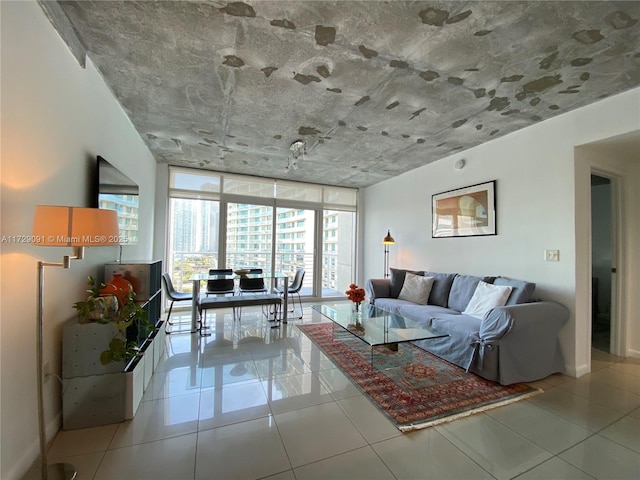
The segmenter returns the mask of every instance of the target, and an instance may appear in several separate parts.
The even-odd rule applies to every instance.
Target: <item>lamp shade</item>
[[[34,244],[42,246],[70,246],[77,247],[119,245],[119,232],[117,212],[113,210],[92,208],[61,206],[39,205],[35,207],[33,230]]]
[[[390,235],[390,231],[388,229],[388,232],[386,236],[383,239],[382,243],[386,245],[390,245],[395,244],[395,242],[394,238]]]

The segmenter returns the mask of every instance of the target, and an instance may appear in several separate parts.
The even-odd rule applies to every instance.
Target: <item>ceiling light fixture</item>
[[[285,168],[289,172],[291,169],[296,170],[298,169],[298,160],[303,160],[306,153],[306,141],[298,139],[290,145],[290,152],[287,165]]]

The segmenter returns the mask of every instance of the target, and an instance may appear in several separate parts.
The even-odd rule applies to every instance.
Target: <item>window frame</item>
[[[358,203],[359,193],[358,189],[334,186],[227,173],[215,171],[173,166],[169,166],[168,199],[174,198],[219,201],[218,247],[218,268],[225,268],[227,256],[228,204],[235,203],[255,205],[272,208],[271,255],[272,274],[275,269],[278,218],[277,214],[278,208],[305,210],[315,211],[314,241],[314,260],[313,298],[322,298],[322,280],[323,244],[325,240],[325,227],[332,226],[335,222],[324,222],[324,212],[328,210],[354,213],[354,231],[352,243],[349,247],[351,252],[351,277],[355,278],[357,266],[358,224]],[[206,185],[206,179],[211,178],[213,183],[219,186],[218,191],[183,188],[175,187],[174,178],[181,174],[193,175],[203,177],[202,185]],[[229,193],[225,191],[226,182],[245,182],[247,189],[251,189],[251,185],[254,181],[260,195]],[[283,191],[290,192],[292,188],[298,188],[304,197],[305,188],[312,193],[306,194],[321,199],[317,202],[277,196],[279,183]],[[269,195],[264,194],[273,183],[273,193]],[[169,201],[168,223],[173,214]],[[171,242],[168,241],[166,255],[168,259]],[[292,254],[298,252],[294,245]]]

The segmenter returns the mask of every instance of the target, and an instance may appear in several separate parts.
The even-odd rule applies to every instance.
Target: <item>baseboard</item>
[[[627,356],[633,358],[640,358],[640,351],[631,349],[628,349],[627,352]]]
[[[589,364],[585,364],[574,367],[565,366],[565,370],[564,373],[569,376],[576,378],[580,377],[587,374],[591,372],[591,368]]]
[[[580,377],[591,372],[591,368],[589,364],[584,364],[576,367],[570,367],[565,364],[565,369],[564,373],[569,376],[576,378]],[[640,351],[631,349],[627,349],[626,356],[630,358],[640,358]]]
[[[14,465],[10,466],[7,472],[5,472],[6,478],[15,479],[19,479],[23,477],[31,467],[35,461],[39,459],[40,453],[40,444],[37,432],[28,448],[24,449],[23,453]],[[60,412],[46,425],[46,435],[51,444],[61,427],[62,421],[62,412]]]

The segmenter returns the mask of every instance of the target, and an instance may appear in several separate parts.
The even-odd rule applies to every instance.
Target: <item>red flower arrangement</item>
[[[365,291],[363,288],[359,288],[356,284],[352,283],[349,287],[349,289],[344,293],[348,295],[348,299],[357,304],[360,304],[365,298]]]

